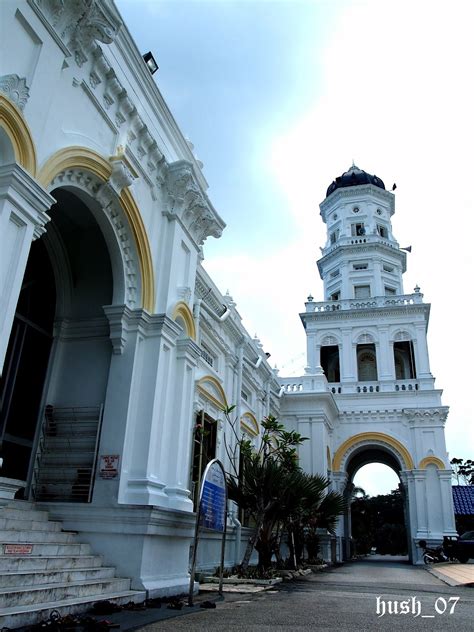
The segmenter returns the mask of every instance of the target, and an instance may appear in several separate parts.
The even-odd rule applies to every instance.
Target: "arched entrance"
[[[1,406],[1,448],[4,461],[2,476],[27,481],[27,493],[38,500],[87,501],[91,499],[93,473],[112,350],[109,335],[109,325],[102,306],[111,305],[114,295],[114,278],[121,273],[119,252],[112,253],[97,219],[102,212],[100,204],[81,189],[66,186],[53,189],[52,194],[57,201],[50,209],[46,233],[31,246],[9,342],[0,390]]]
[[[347,499],[349,503],[349,540],[351,547],[351,556],[370,555],[371,560],[388,559],[380,556],[397,556],[397,562],[404,558],[408,560],[409,544],[407,530],[408,520],[405,489],[401,482],[399,464],[386,452],[369,449],[355,455],[348,466]]]
[[[403,472],[414,468],[412,459],[407,449],[397,440],[383,433],[361,433],[345,441],[338,449],[333,460],[333,471],[339,479],[340,490],[344,495],[348,506],[340,526],[340,534],[342,538],[342,557],[346,560],[351,558],[354,552],[352,537],[352,526],[351,503],[353,499],[354,479],[358,471],[367,464],[374,463],[379,463],[387,466],[394,471],[400,480],[398,490],[405,529],[408,555],[411,561],[412,557],[410,542],[409,491],[404,482]]]

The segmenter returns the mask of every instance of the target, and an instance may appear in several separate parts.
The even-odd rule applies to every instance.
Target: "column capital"
[[[0,205],[6,201],[10,202],[14,210],[15,221],[20,225],[33,225],[33,239],[39,238],[45,231],[44,225],[51,219],[46,213],[56,201],[27,171],[17,164],[0,166]]]

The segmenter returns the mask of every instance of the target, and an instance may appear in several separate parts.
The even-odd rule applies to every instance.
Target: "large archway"
[[[350,503],[350,539],[352,556],[369,556],[370,561],[403,560],[408,560],[409,543],[407,530],[408,518],[406,504],[406,493],[401,481],[398,463],[393,461],[391,455],[370,449],[363,453],[357,454],[349,465],[348,499]]]
[[[413,459],[405,446],[396,439],[383,433],[361,433],[352,437],[344,442],[335,453],[333,460],[333,470],[343,477],[344,485],[341,490],[345,496],[347,508],[342,520],[341,529],[343,559],[350,559],[355,552],[353,543],[351,504],[355,500],[354,491],[354,480],[357,474],[364,466],[374,463],[383,464],[392,470],[398,478],[398,488],[394,498],[399,504],[399,508],[403,515],[399,517],[399,522],[404,525],[404,533],[402,537],[406,543],[406,548],[411,560],[412,554],[410,547],[410,528],[408,491],[401,472],[414,469]],[[367,515],[364,519],[370,519]]]
[[[10,338],[0,390],[1,406],[1,440],[4,457],[3,476],[27,481],[27,493],[38,500],[73,501],[85,502],[91,499],[93,474],[112,351],[109,334],[109,324],[103,308],[116,300],[122,303],[126,289],[121,281],[125,276],[119,246],[114,246],[113,232],[104,220],[101,205],[82,189],[71,185],[52,189],[52,194],[57,201],[50,209],[46,233],[32,244]]]

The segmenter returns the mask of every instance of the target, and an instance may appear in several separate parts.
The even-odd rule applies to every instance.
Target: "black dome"
[[[385,186],[382,180],[376,176],[359,169],[358,167],[353,164],[351,168],[333,181],[327,190],[326,197],[327,197],[337,189],[342,188],[370,184],[374,185],[385,190]]]

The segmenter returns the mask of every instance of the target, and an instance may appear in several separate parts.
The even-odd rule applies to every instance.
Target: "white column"
[[[307,366],[305,372],[308,374],[313,374],[316,367],[320,365],[320,347],[316,348],[316,333],[308,333],[307,336]]]
[[[3,367],[4,359],[30,249],[31,243],[45,232],[44,226],[49,220],[46,212],[55,201],[20,165],[8,165],[0,167],[0,371]]]
[[[393,380],[395,376],[394,373],[394,367],[393,354],[388,335],[388,327],[378,327],[379,337],[378,354],[377,358],[378,372],[378,376],[379,380]]]
[[[432,377],[430,370],[429,359],[429,355],[426,336],[426,328],[425,323],[418,323],[415,325],[416,329],[416,339],[414,342],[414,349],[416,365],[416,370],[417,378]]]
[[[438,470],[438,475],[440,480],[441,494],[441,502],[443,517],[443,535],[451,536],[457,534],[456,530],[454,514],[454,507],[452,491],[452,477],[451,470]]]
[[[188,438],[193,431],[193,417],[194,375],[200,353],[198,347],[191,338],[177,340],[176,347],[176,365],[173,404],[173,417],[172,422],[173,428],[170,434],[168,450],[174,452],[173,456],[169,458],[167,484],[165,491],[169,498],[169,508],[192,511],[193,507],[188,487],[191,456],[191,445]]]
[[[356,362],[355,349],[351,339],[352,330],[348,328],[341,330],[342,336],[342,345],[340,361],[340,370],[341,376],[340,378],[341,382],[351,382],[356,380]]]

